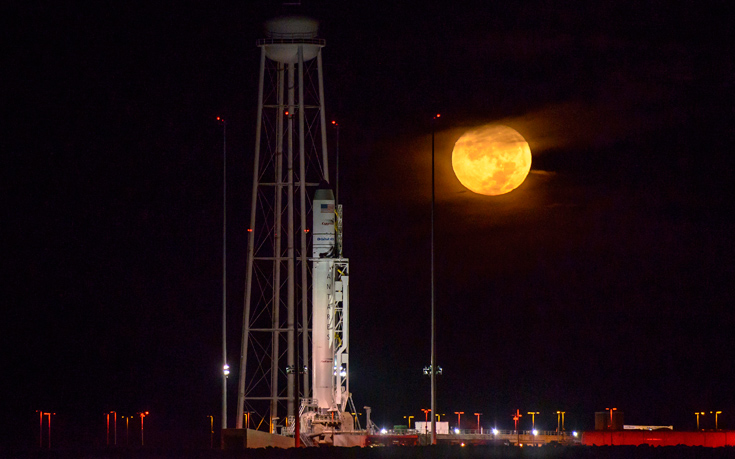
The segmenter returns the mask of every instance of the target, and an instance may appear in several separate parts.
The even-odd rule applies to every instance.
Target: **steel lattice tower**
[[[312,191],[323,181],[329,182],[321,50],[325,45],[325,40],[317,38],[318,22],[302,17],[283,17],[266,22],[266,38],[257,41],[257,46],[261,49],[250,225],[248,229],[247,262],[236,427],[243,428],[244,413],[253,412],[262,418],[273,433],[274,419],[287,414],[290,426],[297,409],[294,404],[296,387],[305,398],[310,395],[309,376],[305,371],[297,384],[296,377],[309,360],[309,238],[308,218],[311,212]]]

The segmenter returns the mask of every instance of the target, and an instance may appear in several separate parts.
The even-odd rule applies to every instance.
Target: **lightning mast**
[[[285,418],[287,431],[295,426],[297,413],[296,398],[311,395],[309,360],[309,231],[307,219],[311,211],[310,199],[319,183],[329,182],[321,50],[326,41],[317,37],[318,22],[308,17],[278,17],[265,23],[265,38],[256,42],[261,49],[250,225],[248,229],[247,262],[236,427],[242,428],[245,413],[256,413],[275,434],[276,420]]]

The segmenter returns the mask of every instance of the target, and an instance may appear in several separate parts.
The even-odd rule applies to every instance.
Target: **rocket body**
[[[313,204],[313,246],[312,257],[316,259],[321,258],[335,258],[334,251],[336,238],[335,233],[335,202],[333,192],[329,189],[323,189],[319,188],[315,193]]]
[[[334,314],[334,285],[333,270],[335,254],[335,204],[333,192],[328,189],[317,189],[313,203],[313,236],[312,305],[312,376],[313,398],[316,399],[320,410],[336,410],[334,379],[335,367],[334,357],[335,351]]]

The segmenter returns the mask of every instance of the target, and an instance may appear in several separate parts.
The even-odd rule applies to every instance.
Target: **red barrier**
[[[630,445],[671,446],[679,445],[712,447],[735,446],[735,431],[697,431],[693,432],[662,430],[654,431],[639,431],[598,431],[582,432],[582,444],[591,446]]]

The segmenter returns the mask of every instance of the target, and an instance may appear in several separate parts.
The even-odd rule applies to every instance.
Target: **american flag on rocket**
[[[321,213],[334,213],[334,204],[328,204],[322,203],[321,206]]]

